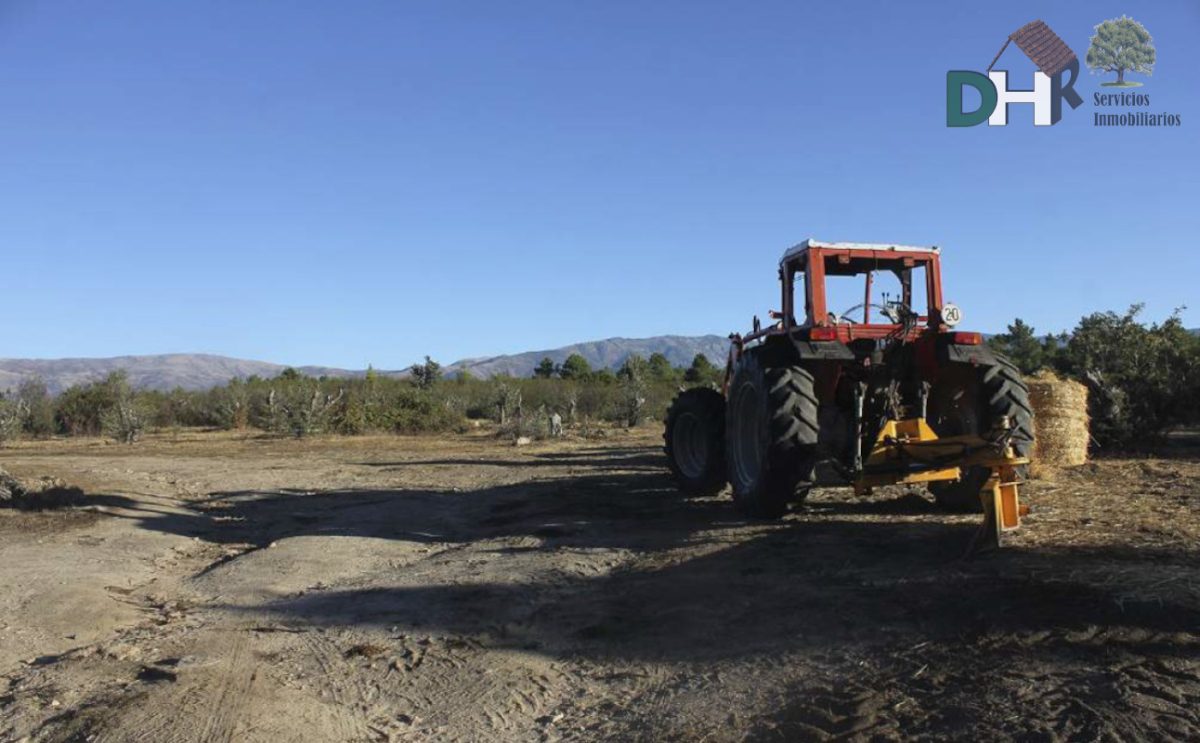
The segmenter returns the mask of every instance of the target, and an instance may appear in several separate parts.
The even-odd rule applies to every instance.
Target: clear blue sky
[[[294,364],[403,367],[427,353],[444,362],[613,336],[728,333],[777,304],[775,266],[783,249],[805,237],[943,245],[949,298],[964,307],[964,326],[996,332],[1018,314],[1041,331],[1068,328],[1083,314],[1144,301],[1154,320],[1191,301],[1186,323],[1199,326],[1200,120],[1196,48],[1200,41],[1200,9],[1195,2],[816,3],[780,2],[437,2],[215,1],[209,2],[0,0],[0,229],[5,319],[0,357],[47,357],[206,351]],[[984,70],[1009,33],[1040,17],[1082,57],[1095,24],[1128,13],[1146,26],[1158,45],[1158,71],[1142,80],[1155,112],[1181,115],[1181,128],[1094,128],[1092,94],[1101,78],[1084,73],[1076,88],[1086,101],[1055,127],[1033,128],[1031,106],[1015,106],[1009,127],[945,128],[945,72],[952,69]],[[997,67],[1030,82],[1034,65],[1011,45]]]

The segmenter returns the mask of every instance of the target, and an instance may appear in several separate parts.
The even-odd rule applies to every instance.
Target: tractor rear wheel
[[[791,501],[803,499],[811,486],[815,469],[819,427],[817,402],[812,375],[802,367],[789,365],[765,367],[754,354],[746,354],[734,370],[726,416],[726,446],[729,476],[735,501],[742,511],[751,517],[772,519],[782,517]]]
[[[929,423],[939,436],[986,433],[1000,416],[1007,416],[1017,425],[1011,446],[1016,456],[1029,457],[1033,449],[1034,432],[1032,408],[1029,401],[1028,389],[1018,369],[1011,361],[997,354],[997,364],[985,368],[979,373],[961,376],[957,380],[935,387],[929,403]],[[930,483],[929,488],[939,506],[948,511],[977,513],[983,511],[980,494],[990,475],[990,467],[972,467],[965,470],[959,481]],[[1018,475],[1024,479],[1026,466],[1018,467]]]
[[[665,452],[670,470],[679,487],[684,493],[694,496],[712,496],[720,492],[727,484],[725,448],[725,400],[720,393],[710,389],[696,388],[681,392],[671,404],[666,418],[664,436]]]

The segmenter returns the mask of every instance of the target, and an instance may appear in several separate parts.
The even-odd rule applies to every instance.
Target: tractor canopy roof
[[[833,251],[848,251],[852,253],[861,253],[865,257],[880,258],[879,253],[893,253],[906,254],[920,253],[937,254],[941,252],[938,246],[924,247],[891,244],[853,243],[847,242],[824,242],[812,239],[807,239],[786,251],[781,260],[781,264],[786,264],[810,249],[823,249]]]

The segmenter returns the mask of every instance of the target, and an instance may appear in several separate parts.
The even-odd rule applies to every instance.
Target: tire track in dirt
[[[357,668],[347,664],[343,653],[320,632],[307,632],[302,635],[307,651],[318,667],[324,681],[323,688],[329,691],[332,702],[330,710],[338,741],[365,741],[374,739],[368,721],[363,713],[369,694],[369,690]]]
[[[219,676],[216,693],[207,695],[207,702],[200,707],[206,723],[200,739],[201,743],[230,743],[234,738],[234,731],[257,674],[255,667],[247,662],[248,637],[239,631],[234,634],[228,670]]]
[[[406,638],[401,638],[400,658],[393,661],[385,681],[387,693],[393,695],[393,715],[408,721],[408,728],[393,739],[432,740],[537,740],[539,728],[544,728],[564,689],[575,685],[554,664],[513,651],[486,647],[473,640],[464,638]]]
[[[253,660],[246,632],[239,630],[228,630],[221,633],[226,639],[207,649],[209,654],[222,660],[207,667],[177,676],[175,681],[155,683],[140,699],[127,705],[124,714],[103,719],[93,739],[99,743],[232,743],[257,675],[257,663]]]

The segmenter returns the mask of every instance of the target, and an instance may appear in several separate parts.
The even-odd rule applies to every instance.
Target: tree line
[[[76,436],[106,436],[131,443],[150,430],[201,428],[266,432],[297,437],[326,434],[465,432],[484,420],[499,424],[502,435],[540,436],[550,432],[550,417],[557,414],[566,424],[585,427],[600,423],[635,426],[652,419],[661,419],[671,398],[682,385],[718,384],[724,373],[701,354],[687,367],[673,367],[663,354],[629,357],[618,370],[594,369],[577,353],[558,366],[546,359],[528,379],[503,374],[480,380],[464,371],[447,380],[439,364],[428,356],[403,379],[382,376],[370,368],[363,378],[313,378],[289,368],[274,378],[251,376],[206,391],[133,389],[125,372],[115,372],[100,381],[73,386],[53,397],[41,379],[29,379],[0,397],[0,443],[21,437]]]
[[[29,379],[0,396],[0,443],[20,437],[105,435],[121,441],[134,442],[148,429],[167,430],[187,428],[258,431],[281,435],[392,433],[412,434],[470,430],[484,420],[494,422],[504,436],[545,436],[552,416],[586,431],[596,424],[633,426],[662,419],[671,399],[681,387],[719,385],[725,372],[700,353],[688,367],[674,367],[664,354],[630,357],[617,369],[594,369],[581,354],[572,354],[558,364],[548,357],[540,360],[529,379],[503,375],[478,380],[465,370],[447,379],[442,367],[430,357],[412,367],[406,379],[389,378],[370,370],[361,379],[312,378],[290,369],[273,378],[249,377],[205,391],[134,390],[123,372],[52,395],[40,379]],[[1200,425],[1200,338],[1184,328],[1178,311],[1162,323],[1144,322],[1140,304],[1122,313],[1106,312],[1085,316],[1071,332],[1040,335],[1020,318],[987,342],[1014,361],[1026,375],[1047,369],[1088,385],[1093,438],[1101,447],[1126,448],[1158,444],[1175,428]]]
[[[1181,427],[1200,425],[1200,337],[1184,328],[1179,310],[1162,323],[1147,323],[1142,320],[1143,305],[1135,305],[1123,313],[1105,312],[1088,315],[1069,333],[1038,335],[1033,328],[1018,318],[1004,332],[988,340],[991,346],[1008,357],[1027,375],[1046,368],[1088,386],[1092,438],[1103,447],[1132,448],[1161,444],[1168,432]]]

